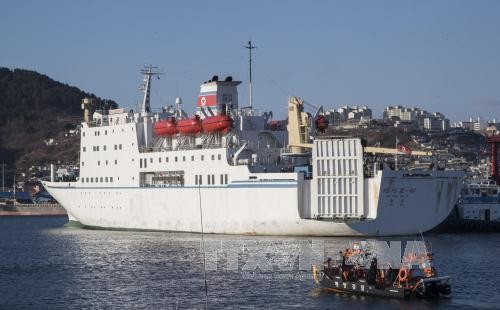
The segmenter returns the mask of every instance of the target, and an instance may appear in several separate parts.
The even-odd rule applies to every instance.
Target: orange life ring
[[[407,281],[408,277],[408,270],[405,268],[401,268],[398,274],[399,280],[399,282],[403,282]]]
[[[432,268],[424,268],[424,273],[427,278],[432,277],[434,276],[434,272],[433,272]]]

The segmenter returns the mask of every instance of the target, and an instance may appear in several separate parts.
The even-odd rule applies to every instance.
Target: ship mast
[[[141,71],[142,74],[144,74],[144,84],[141,85],[141,89],[144,93],[144,95],[140,110],[141,113],[144,114],[151,112],[150,101],[151,77],[155,75],[158,76],[164,73],[162,73],[158,71],[154,71],[154,69],[158,69],[158,68],[151,65],[147,66],[145,66]]]
[[[249,107],[252,111],[253,106],[252,87],[252,49],[254,49],[257,47],[252,45],[251,41],[248,41],[248,45],[244,46],[246,48],[249,50]]]

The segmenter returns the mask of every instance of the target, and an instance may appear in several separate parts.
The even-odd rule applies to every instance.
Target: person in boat
[[[347,264],[347,262],[352,255],[352,252],[349,250],[351,249],[345,249],[344,253],[340,252],[342,255],[342,277],[343,281],[348,281],[353,278],[352,277],[353,266],[349,264]]]
[[[385,272],[384,278],[385,280],[385,285],[391,285],[393,282],[395,277],[394,274],[395,274],[394,270],[390,264],[389,263],[388,268]]]
[[[377,259],[378,258],[374,257],[371,262],[369,270],[366,276],[366,280],[368,284],[374,285],[376,284],[377,274]]]
[[[338,265],[332,258],[328,257],[326,261],[324,263],[324,270],[327,275],[331,277],[337,276],[340,274],[339,269],[340,269]]]

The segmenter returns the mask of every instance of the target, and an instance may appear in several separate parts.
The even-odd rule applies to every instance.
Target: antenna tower
[[[249,52],[249,106],[251,110],[253,107],[252,87],[252,49],[255,49],[256,47],[257,46],[253,46],[251,41],[248,41],[248,45],[244,46],[244,48],[247,48]]]

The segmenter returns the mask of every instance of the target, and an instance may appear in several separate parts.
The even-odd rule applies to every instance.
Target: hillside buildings
[[[400,126],[413,127],[425,131],[433,132],[442,131],[447,131],[450,127],[450,122],[442,113],[438,112],[432,113],[415,107],[409,108],[397,105],[398,106],[389,106],[384,109],[383,116],[383,120],[386,122],[393,122],[397,127]]]
[[[469,121],[462,121],[455,123],[451,124],[453,128],[462,128],[471,131],[481,131],[485,129],[486,129],[486,123],[482,121],[480,117],[477,117],[477,119],[472,119],[474,118],[470,117]],[[495,119],[494,122],[496,123]]]
[[[343,106],[337,109],[331,109],[325,113],[331,125],[335,127],[351,128],[359,126],[361,124],[369,123],[372,119],[372,110],[364,105],[363,107],[357,106]]]

